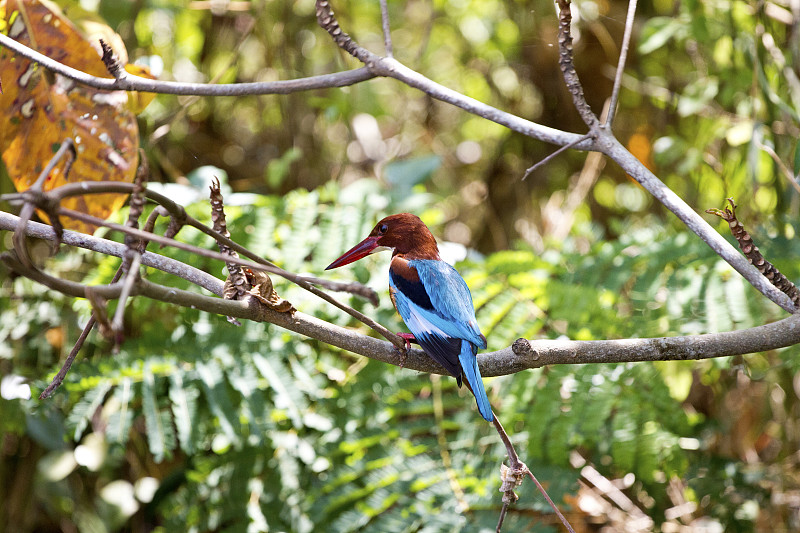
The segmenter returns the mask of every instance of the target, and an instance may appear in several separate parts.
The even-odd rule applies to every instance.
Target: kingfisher
[[[389,269],[390,296],[393,304],[411,333],[399,333],[409,347],[411,342],[417,342],[426,354],[445,368],[462,386],[462,376],[475,397],[478,409],[483,418],[491,422],[494,418],[481,377],[476,358],[477,348],[486,349],[487,343],[477,324],[471,294],[465,281],[453,267],[441,259],[435,238],[419,217],[408,212],[389,216],[379,221],[367,237],[328,266],[325,271],[346,265],[378,251],[392,250],[392,257]]]

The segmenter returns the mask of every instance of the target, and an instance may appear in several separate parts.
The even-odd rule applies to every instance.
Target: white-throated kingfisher
[[[346,265],[375,252],[389,249],[393,251],[389,272],[390,295],[395,308],[413,335],[399,334],[407,341],[415,339],[425,352],[455,377],[461,387],[463,375],[475,397],[481,417],[492,422],[493,416],[475,357],[478,348],[487,348],[486,339],[478,327],[470,291],[464,280],[453,267],[441,260],[435,238],[419,217],[408,212],[389,216],[378,222],[369,236],[328,266],[326,270]]]

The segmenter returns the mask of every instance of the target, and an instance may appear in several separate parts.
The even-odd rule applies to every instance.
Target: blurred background
[[[505,451],[454,381],[372,362],[263,324],[229,325],[224,318],[135,298],[126,313],[128,332],[119,352],[93,333],[62,388],[47,402],[35,399],[61,365],[90,313],[89,304],[51,292],[0,267],[0,531],[493,531],[500,511],[498,470]],[[206,98],[160,95],[139,115],[140,143],[150,162],[151,180],[201,219],[209,220],[205,185],[215,175],[228,187],[228,228],[239,243],[290,270],[320,275],[325,265],[361,239],[384,214],[410,210],[423,217],[470,285],[490,351],[508,346],[516,337],[598,339],[711,333],[754,326],[784,317],[617,167],[596,154],[566,151],[522,181],[526,169],[557,149],[440,102],[392,80],[376,79],[352,87],[275,96]],[[526,461],[579,531],[794,531],[800,529],[800,384],[797,347],[741,357],[655,364],[562,366],[485,380],[491,401]],[[654,2],[640,4],[614,129],[619,140],[696,211],[722,206],[728,196],[765,256],[797,281],[800,149],[800,9],[795,1]],[[84,0],[58,3],[70,20],[102,20],[118,33],[130,58],[165,80],[224,83],[289,79],[359,67],[316,25],[313,1]],[[581,134],[585,130],[560,77],[553,2],[508,0],[389,0],[395,58],[447,87],[540,124]],[[610,95],[627,9],[625,1],[581,0],[573,4],[576,67],[590,105],[599,115]],[[344,0],[332,3],[342,28],[374,53],[383,51],[378,1]],[[397,331],[403,329],[386,296],[386,256],[325,275],[368,283],[382,295],[379,309],[353,298],[351,303]],[[109,282],[118,260],[66,249],[47,261],[48,272],[86,282]],[[505,527],[507,531],[558,531],[557,521],[534,488],[526,483]],[[328,305],[276,280],[280,293],[302,311],[336,323],[359,327]],[[223,265],[170,250],[168,254],[224,278]],[[147,278],[186,289],[188,284],[149,270]],[[185,230],[182,239],[209,248],[214,243]],[[6,172],[0,170],[0,192],[14,191]],[[728,225],[707,217],[728,238]],[[0,249],[10,248],[10,234],[3,233]]]

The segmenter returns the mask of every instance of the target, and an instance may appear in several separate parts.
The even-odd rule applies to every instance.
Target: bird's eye
[[[382,234],[386,233],[388,230],[388,225],[386,224],[381,224],[379,228],[379,233]]]

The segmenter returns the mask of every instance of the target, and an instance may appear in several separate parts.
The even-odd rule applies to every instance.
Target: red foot
[[[406,350],[410,349],[410,345],[413,341],[415,343],[417,342],[413,334],[410,333],[398,332],[397,335],[402,338],[403,338],[405,342],[405,346]]]
[[[413,334],[401,332],[398,332],[397,335],[402,338],[405,342],[405,350],[398,350],[401,352],[401,356],[400,367],[403,368],[407,359],[407,353],[411,346],[411,342],[417,342]]]

